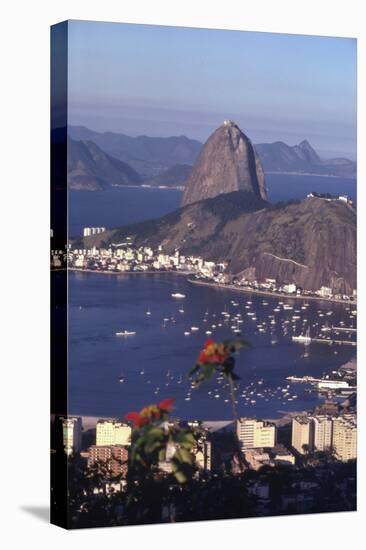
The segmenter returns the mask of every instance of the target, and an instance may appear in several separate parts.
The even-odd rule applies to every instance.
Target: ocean
[[[310,301],[306,310],[301,309],[302,301],[268,297],[195,285],[188,282],[184,276],[172,274],[145,274],[127,275],[69,272],[69,410],[71,414],[122,417],[128,412],[169,397],[176,398],[176,415],[183,419],[227,420],[232,416],[227,390],[220,380],[191,391],[187,374],[207,338],[206,331],[211,330],[213,339],[220,341],[233,335],[231,327],[234,321],[224,322],[223,311],[242,316],[241,333],[251,344],[251,348],[240,353],[237,358],[237,371],[241,378],[238,390],[238,414],[268,418],[277,418],[290,411],[308,410],[323,399],[318,394],[307,392],[308,386],[301,384],[289,384],[285,377],[310,375],[318,377],[335,369],[352,358],[355,352],[354,347],[312,343],[308,349],[308,357],[304,357],[305,346],[291,341],[292,334],[299,334],[309,324],[313,336],[320,334],[320,328],[327,320],[337,326],[341,320],[354,325],[354,318],[344,305]],[[135,336],[119,337],[114,334],[121,330],[135,331]],[[175,299],[170,295],[177,292],[185,294],[186,299]],[[294,310],[285,310],[279,301],[291,305]],[[275,317],[275,325],[270,324],[270,314]],[[265,325],[265,330],[260,332],[257,325]],[[191,326],[198,326],[198,331],[192,333]],[[248,313],[255,312],[255,320]],[[292,320],[293,315],[301,319]]]
[[[91,226],[112,228],[126,224],[139,222],[158,217],[172,211],[180,206],[181,196],[182,191],[175,189],[123,188],[112,188],[106,191],[92,192],[71,191],[69,195],[69,229],[70,237],[75,237],[82,234],[83,227]],[[348,194],[356,203],[356,184],[354,180],[350,179],[315,176],[301,176],[269,174],[265,177],[268,189],[268,198],[270,202],[277,202],[305,198],[308,193],[315,191],[322,193],[341,194]]]

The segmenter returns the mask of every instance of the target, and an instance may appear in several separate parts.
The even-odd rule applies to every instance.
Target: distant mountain
[[[125,163],[108,155],[103,151],[94,143],[90,141],[78,141],[68,138],[68,184],[71,189],[78,190],[91,191],[102,190],[113,186],[136,185],[141,183],[141,178],[134,169]]]
[[[82,126],[68,126],[68,132],[71,138],[75,140],[85,140],[92,141],[108,154],[122,161],[126,162],[144,177],[153,177],[163,172],[168,168],[178,164],[187,164],[192,165],[195,161],[202,146],[199,141],[182,136],[177,136],[165,138],[144,136],[132,137],[119,133],[109,132],[99,133]]]
[[[194,165],[203,147],[199,141],[180,136],[164,138],[141,136],[133,137],[118,133],[109,132],[99,133],[82,126],[68,126],[69,137],[77,141],[92,141],[108,155],[128,164],[144,179],[153,180],[171,168],[177,165]],[[265,143],[255,144],[254,148],[265,172],[320,174],[354,178],[356,174],[356,163],[346,158],[337,158],[325,160],[320,157],[306,139],[297,145],[290,146],[283,142]]]
[[[174,187],[179,186],[183,186],[190,175],[192,171],[192,166],[185,164],[178,164],[169,168],[160,174],[154,177],[143,182],[145,185],[160,186]]]
[[[356,177],[356,163],[348,159],[338,158],[327,160],[322,160],[307,140],[303,140],[300,144],[294,146],[290,146],[282,142],[256,144],[255,148],[263,164],[264,172],[275,172],[282,173],[286,172],[295,173],[306,173],[337,176],[342,177]]]
[[[194,166],[191,174],[185,185],[182,201],[183,206],[204,199],[214,197],[223,193],[242,190],[249,192],[265,200],[266,192],[263,169],[250,140],[233,121],[225,120],[223,124],[213,132],[204,145]]]
[[[178,249],[184,254],[192,254],[216,261],[228,261],[231,273],[260,281],[273,277],[281,284],[293,282],[304,289],[317,290],[322,286],[330,287],[335,292],[351,294],[356,285],[356,214],[353,208],[339,200],[326,200],[314,197],[291,203],[272,206],[250,192],[239,191],[221,195],[187,205],[159,219],[110,230],[100,235],[84,238],[83,243],[88,247],[123,242],[128,236],[135,245],[162,246],[166,254]]]

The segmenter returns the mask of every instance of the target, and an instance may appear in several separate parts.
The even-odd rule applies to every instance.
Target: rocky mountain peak
[[[203,147],[199,156],[193,168],[191,176],[187,181],[181,204],[185,205],[222,194],[241,190],[250,192],[266,201],[266,192],[263,169],[250,140],[241,130],[235,122],[230,120],[225,120],[222,125],[213,132]]]

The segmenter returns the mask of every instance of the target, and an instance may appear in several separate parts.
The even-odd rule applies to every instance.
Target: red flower
[[[200,353],[197,360],[197,364],[221,364],[228,358],[230,354],[226,351],[224,343],[215,343],[212,339],[208,339],[205,343],[204,348]]]
[[[139,412],[131,412],[126,415],[126,418],[132,422],[136,428],[140,428],[156,420],[161,419],[164,414],[169,412],[172,408],[174,401],[172,398],[161,401],[158,405],[154,404],[145,407]]]
[[[141,416],[139,413],[135,412],[131,412],[127,414],[126,418],[132,422],[135,426],[139,428],[148,423],[148,419]]]
[[[166,399],[160,402],[158,406],[159,408],[160,409],[165,412],[170,412],[173,406],[175,399],[171,398],[170,399]]]
[[[208,362],[208,355],[207,357],[205,350],[201,351],[198,357],[198,362],[199,364],[203,364]]]
[[[215,344],[214,340],[212,339],[207,339],[205,343],[204,348],[208,348],[207,347]]]

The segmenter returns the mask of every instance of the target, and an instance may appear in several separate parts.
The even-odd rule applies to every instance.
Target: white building
[[[84,227],[83,230],[83,235],[84,237],[97,234],[103,233],[106,229],[105,227]]]
[[[328,298],[332,297],[332,289],[328,287],[324,286],[322,286],[318,292],[319,295],[323,297]]]
[[[63,445],[66,454],[70,455],[74,452],[80,452],[82,444],[82,421],[81,417],[61,417],[60,420],[62,423]]]
[[[313,449],[319,451],[323,451],[330,450],[332,446],[332,431],[333,425],[331,417],[323,415],[324,416],[316,416],[312,417],[313,431],[313,438],[311,444]]]
[[[295,465],[295,456],[286,448],[282,445],[280,445],[274,449],[273,458],[273,463],[277,465]]]
[[[96,446],[121,445],[130,445],[131,441],[131,428],[129,425],[113,420],[98,420],[96,427]]]
[[[336,457],[343,462],[357,458],[357,428],[356,417],[353,415],[347,415],[347,416],[335,418],[333,421],[333,450]]]
[[[269,423],[253,418],[243,417],[238,420],[236,424],[236,433],[242,449],[243,450],[254,448],[267,448],[275,446],[276,436],[276,428],[274,424]]]
[[[339,200],[346,203],[350,205],[352,205],[352,200],[346,195],[341,195],[338,197],[338,201]]]
[[[296,293],[296,285],[294,283],[290,283],[283,286],[283,291],[290,294]]]
[[[297,450],[300,454],[304,454],[312,448],[312,421],[310,417],[304,416],[299,416],[292,419],[292,447]]]

